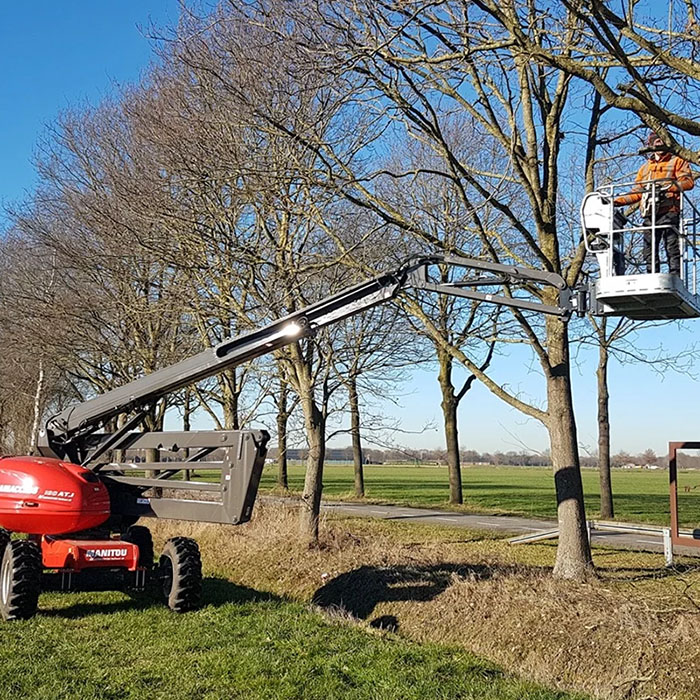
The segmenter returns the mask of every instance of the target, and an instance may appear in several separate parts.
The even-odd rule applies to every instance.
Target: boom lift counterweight
[[[4,619],[25,618],[35,614],[43,569],[57,570],[64,588],[70,588],[76,576],[106,569],[138,589],[151,577],[157,577],[170,608],[181,612],[195,608],[201,588],[201,562],[195,541],[180,537],[169,540],[157,565],[154,561],[149,529],[133,524],[142,516],[221,523],[240,524],[250,520],[270,436],[264,430],[228,431],[136,432],[150,406],[160,398],[179,389],[283,347],[328,326],[390,300],[410,288],[557,316],[566,321],[573,312],[585,313],[585,295],[569,289],[560,275],[452,255],[438,254],[412,258],[396,270],[351,287],[261,328],[225,341],[215,347],[67,409],[49,419],[40,437],[40,457],[6,457],[0,459],[0,528],[30,534],[30,540],[12,540],[0,529],[0,551],[4,548],[0,572],[0,612]],[[185,448],[194,452],[186,461],[142,464],[110,462],[112,451],[154,448],[176,452]],[[172,479],[182,471],[191,468],[216,451],[223,455],[219,462],[206,462],[207,469],[218,469],[222,473],[218,484]],[[438,265],[462,269],[465,277],[449,284],[432,279],[429,268]],[[558,294],[558,304],[544,304],[532,292],[540,287],[552,287]],[[121,414],[133,414],[123,427],[112,433],[102,432],[110,420]],[[217,500],[161,496],[162,492],[207,492]],[[506,287],[503,293],[489,293],[483,289]],[[512,293],[527,286],[528,298]]]

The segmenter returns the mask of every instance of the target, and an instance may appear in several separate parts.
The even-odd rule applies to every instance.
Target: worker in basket
[[[645,146],[640,153],[648,154],[648,160],[639,169],[635,179],[636,184],[631,191],[615,198],[614,203],[617,207],[639,202],[644,230],[644,259],[647,273],[652,273],[652,259],[655,260],[654,272],[660,272],[659,255],[660,241],[663,237],[670,273],[680,276],[680,266],[681,258],[679,241],[680,191],[693,188],[694,182],[688,162],[678,156],[671,154],[659,136],[653,132],[649,132]],[[652,180],[659,182],[653,187],[649,184]],[[655,251],[652,258],[652,246]]]

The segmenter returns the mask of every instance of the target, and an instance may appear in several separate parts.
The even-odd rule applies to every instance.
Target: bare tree
[[[376,417],[363,420],[362,407],[366,407],[370,398],[379,394],[386,397],[396,390],[403,378],[403,371],[410,366],[414,366],[424,359],[419,346],[396,307],[384,306],[348,320],[339,330],[335,361],[335,367],[341,383],[347,392],[350,417],[350,432],[353,456],[355,496],[361,497],[365,495],[362,435],[380,432],[387,428],[386,421]]]
[[[220,38],[228,46],[221,64],[214,65],[206,34],[188,35],[188,40],[174,44],[172,57],[195,78],[197,87],[204,87],[208,105],[216,104],[218,119],[236,117],[237,151],[226,156],[230,178],[241,184],[246,198],[249,229],[235,233],[238,253],[246,255],[246,264],[256,277],[245,287],[253,303],[249,317],[256,322],[285,315],[347,284],[353,278],[338,267],[344,253],[337,244],[343,211],[337,207],[337,194],[314,182],[313,174],[324,167],[321,159],[302,144],[295,144],[259,116],[260,108],[276,114],[294,130],[337,137],[327,131],[338,106],[328,98],[326,77],[316,73],[296,72],[290,57],[277,45],[264,43],[249,24],[231,24]],[[338,386],[331,362],[335,352],[331,334],[323,332],[314,339],[295,344],[277,355],[286,365],[285,374],[299,397],[309,446],[304,491],[302,497],[302,529],[313,539],[317,538],[325,444],[325,433],[331,398]],[[224,145],[233,142],[229,133]]]
[[[598,358],[596,370],[597,388],[598,457],[601,505],[601,518],[614,518],[614,499],[611,476],[611,435],[610,398],[608,381],[610,360],[614,359],[621,364],[640,364],[648,366],[650,370],[663,375],[671,371],[687,374],[691,372],[697,356],[697,350],[694,345],[690,345],[682,350],[670,352],[662,347],[648,347],[641,340],[644,331],[653,326],[668,325],[672,322],[652,323],[645,321],[635,321],[623,318],[597,318],[590,316],[588,320],[592,328],[592,333],[583,334],[578,340],[583,346],[590,345],[597,349]]]
[[[609,387],[608,380],[610,360],[614,358],[623,363],[642,363],[659,372],[673,371],[688,372],[695,352],[694,345],[679,352],[670,353],[660,348],[648,348],[640,339],[645,329],[665,324],[656,322],[636,321],[623,318],[596,317],[589,314],[585,328],[581,329],[577,342],[583,345],[592,344],[597,350],[596,384],[597,388],[598,458],[601,505],[599,510],[603,518],[614,518],[614,502],[611,473],[611,428]],[[588,124],[588,148],[585,155],[585,186],[587,191],[595,190],[596,183],[604,184],[618,180],[629,180],[630,161],[619,154],[634,153],[639,140],[637,122],[624,112],[621,119],[604,119],[611,116],[611,105],[603,105],[601,96],[598,92],[593,96]],[[606,67],[600,72],[605,79],[610,69]]]
[[[289,5],[272,1],[242,8],[228,6],[229,15],[221,11],[208,37],[209,73],[229,86],[232,77],[219,68],[232,47],[224,39],[229,21],[238,22],[242,11],[249,26],[263,26],[267,34],[265,46],[281,45],[297,66],[327,74],[333,98],[346,108],[335,113],[364,118],[367,128],[350,141],[329,138],[315,130],[301,129],[257,102],[252,109],[269,127],[303,145],[322,162],[315,181],[340,193],[355,205],[369,210],[428,246],[444,247],[410,212],[398,210],[381,195],[381,185],[387,178],[404,182],[406,187],[424,178],[451,180],[490,259],[561,273],[569,284],[577,283],[585,253],[582,245],[569,246],[558,234],[559,163],[567,122],[573,110],[570,73],[531,61],[511,35],[511,28],[491,24],[488,12],[475,3],[451,2],[392,5],[380,2],[308,2]],[[513,314],[537,358],[545,381],[545,408],[526,402],[483,371],[461,350],[441,340],[438,328],[415,301],[406,305],[450,354],[500,398],[544,424],[550,435],[560,529],[555,576],[581,578],[593,568],[586,532],[576,430],[569,372],[569,339],[566,324],[552,316],[542,323],[518,311]],[[440,159],[442,167],[390,173],[354,156],[388,147],[398,136],[425,141]],[[467,143],[446,126],[456,113],[463,115],[462,123],[490,145],[491,167],[483,168],[483,158],[472,159]],[[530,5],[521,29],[535,45],[548,42],[546,18]],[[491,231],[479,211],[486,204],[500,212],[507,224]],[[561,41],[566,53],[572,53],[578,39],[575,24],[570,24]],[[545,303],[556,304],[556,290],[545,290],[540,297]],[[203,23],[197,40],[205,41],[206,28]]]
[[[60,369],[63,352],[60,339],[64,332],[59,325],[54,335],[46,332],[52,325],[52,297],[62,282],[56,272],[55,260],[49,251],[29,245],[16,228],[12,228],[3,236],[0,278],[0,334],[3,350],[0,366],[0,409],[2,413],[2,452],[35,452],[38,433],[46,412],[71,395],[70,388],[60,381]]]
[[[192,347],[182,321],[182,308],[179,300],[182,275],[169,263],[158,258],[134,236],[134,229],[151,238],[161,233],[150,217],[139,216],[132,206],[131,196],[141,168],[149,166],[148,145],[135,139],[124,113],[115,105],[105,105],[88,114],[66,113],[42,144],[39,162],[40,185],[32,200],[14,212],[14,228],[27,245],[50,256],[60,282],[48,305],[45,298],[35,299],[36,317],[55,330],[50,334],[52,343],[61,345],[61,371],[77,394],[84,397],[110,389],[169,363]],[[168,403],[162,401],[152,407],[147,419],[153,428],[161,425]],[[28,287],[27,293],[37,295],[37,288]]]
[[[273,386],[272,397],[276,410],[277,444],[278,453],[277,458],[277,485],[286,491],[289,487],[288,474],[288,431],[289,421],[298,403],[298,397],[292,394],[290,383],[286,375],[284,362],[276,361],[276,382]]]
[[[637,2],[622,3],[618,12],[612,4],[595,0],[562,0],[560,11],[542,10],[535,11],[547,25],[547,42],[529,31],[527,24],[531,18],[526,0],[509,0],[502,2],[475,0],[475,4],[502,26],[526,55],[590,84],[608,105],[638,118],[649,128],[659,133],[671,150],[690,162],[700,164],[700,154],[696,149],[687,146],[673,131],[692,136],[700,135],[699,105],[697,88],[700,77],[697,59],[700,49],[700,37],[696,3],[692,0],[673,0],[648,7]],[[564,38],[572,31],[576,32],[578,51],[562,50]]]
[[[421,323],[412,323],[416,333],[427,338],[433,347],[437,361],[449,482],[449,503],[463,504],[463,493],[459,446],[458,407],[476,380],[476,375],[470,372],[459,387],[455,386],[454,373],[456,361],[443,344],[459,348],[466,353],[484,373],[490,365],[498,335],[500,310],[488,304],[468,303],[456,297],[442,296],[432,299],[425,296],[419,300],[420,308],[430,316],[439,334],[439,339],[427,332]],[[424,230],[446,250],[458,250],[479,258],[484,252],[479,236],[463,206],[459,191],[449,179],[426,178],[417,176],[413,188],[406,188],[402,180],[387,183],[383,195],[395,210],[412,212],[413,221],[419,221]],[[396,147],[386,167],[393,172],[419,172],[430,167],[438,172],[442,164],[422,142],[415,144],[408,141],[402,150]],[[483,225],[496,230],[499,213],[482,206],[480,213]],[[441,283],[448,284],[457,280],[455,270],[443,265],[440,270]],[[473,137],[470,144],[488,146],[488,142]],[[454,130],[465,126],[450,123],[448,119],[444,127]]]

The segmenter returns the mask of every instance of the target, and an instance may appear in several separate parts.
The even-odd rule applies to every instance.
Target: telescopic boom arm
[[[84,402],[70,407],[49,419],[42,434],[42,446],[61,456],[67,455],[75,459],[76,452],[84,459],[85,449],[74,448],[113,417],[147,407],[165,395],[285,346],[326,326],[357,314],[394,298],[399,292],[410,288],[419,289],[558,316],[567,321],[573,311],[582,312],[581,303],[558,274],[444,254],[411,258],[397,270],[356,285],[297,311],[262,328],[225,341],[214,347]],[[474,287],[507,285],[512,283],[525,283],[549,286],[559,290],[559,306],[550,306],[533,300],[476,291]],[[450,283],[431,282],[429,267],[443,265],[477,271],[477,276]],[[137,414],[120,430],[104,439],[97,450],[100,454],[117,447],[121,438],[136,427],[143,417],[143,412]]]

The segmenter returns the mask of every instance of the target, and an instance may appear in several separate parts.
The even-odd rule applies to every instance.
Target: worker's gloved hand
[[[605,205],[611,204],[610,203],[610,197],[601,195],[600,198],[600,202]]]

